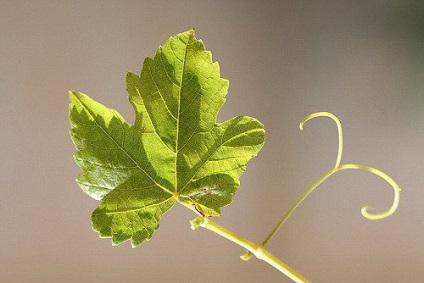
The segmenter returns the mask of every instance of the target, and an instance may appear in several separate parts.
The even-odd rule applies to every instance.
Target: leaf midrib
[[[185,45],[184,58],[182,62],[183,66],[182,67],[181,78],[181,82],[179,87],[178,100],[178,107],[177,114],[178,112],[176,131],[176,137],[175,158],[174,169],[175,173],[175,192],[178,192],[179,185],[178,172],[177,168],[178,170],[179,150],[179,133],[180,133],[179,129],[180,125],[181,103],[181,99],[182,89],[184,85],[184,76],[186,67],[187,57],[187,50],[192,38],[190,36],[187,44]],[[171,44],[171,49],[173,49],[172,45]],[[175,54],[174,50],[173,53]]]

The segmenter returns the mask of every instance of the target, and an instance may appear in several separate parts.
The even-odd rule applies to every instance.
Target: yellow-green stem
[[[235,243],[249,251],[259,259],[264,261],[272,266],[284,274],[295,282],[302,283],[310,282],[308,280],[289,266],[280,260],[260,245],[258,245],[250,241],[219,225],[210,219],[202,217],[198,217],[191,221],[191,226],[193,230],[200,226],[213,232]]]

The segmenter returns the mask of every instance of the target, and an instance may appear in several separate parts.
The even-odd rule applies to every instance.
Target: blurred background
[[[317,111],[330,111],[342,119],[345,135],[345,149],[342,162],[363,164],[378,168],[391,175],[403,189],[399,209],[392,217],[379,221],[369,221],[361,216],[360,208],[368,203],[375,212],[384,211],[392,204],[393,192],[385,182],[367,172],[349,171],[335,174],[306,200],[269,244],[269,250],[313,282],[424,282],[424,276],[424,127],[424,4],[421,0],[349,1],[10,1],[0,0],[0,251],[0,283],[31,282],[292,282],[259,259],[244,262],[239,259],[243,249],[206,230],[191,231],[188,223],[195,215],[180,205],[175,205],[162,219],[160,228],[150,241],[135,249],[127,243],[113,248],[109,239],[100,239],[90,226],[90,215],[98,203],[83,193],[74,181],[80,170],[73,161],[74,148],[69,137],[68,106],[68,89],[79,90],[119,112],[131,123],[135,117],[126,96],[125,76],[128,71],[139,73],[145,56],[154,56],[156,48],[172,35],[193,28],[220,64],[222,77],[229,79],[230,87],[226,103],[220,112],[219,121],[241,114],[256,117],[265,125],[267,132],[265,148],[249,164],[241,180],[241,187],[232,204],[222,210],[223,216],[214,220],[254,242],[261,242],[291,204],[322,174],[333,166],[337,151],[337,131],[333,122],[325,117],[310,121],[302,133],[297,125],[304,116]]]

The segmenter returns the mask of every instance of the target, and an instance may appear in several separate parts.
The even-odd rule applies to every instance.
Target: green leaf
[[[221,78],[218,62],[212,62],[212,56],[200,40],[196,40],[193,30],[172,37],[159,47],[154,58],[146,58],[140,75],[127,73],[127,90],[136,115],[135,124],[129,125],[119,113],[102,105],[80,92],[70,91],[70,111],[71,137],[77,150],[73,158],[82,170],[76,181],[85,193],[102,202],[92,215],[93,229],[103,237],[110,237],[115,245],[131,239],[132,245],[136,246],[151,238],[154,231],[158,229],[161,216],[177,201],[203,216],[220,216],[220,208],[230,203],[239,186],[239,177],[244,172],[248,160],[257,154],[264,142],[264,128],[260,122],[251,117],[239,116],[222,123],[216,123],[217,114],[224,102],[228,87],[228,81]]]

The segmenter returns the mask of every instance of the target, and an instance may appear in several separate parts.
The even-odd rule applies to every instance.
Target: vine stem
[[[304,277],[289,266],[276,257],[262,246],[254,243],[217,224],[209,218],[203,217],[198,217],[190,222],[193,230],[200,226],[221,236],[233,242],[246,249],[254,255],[259,259],[264,261],[272,266],[284,274],[295,282],[302,283],[310,282]]]

